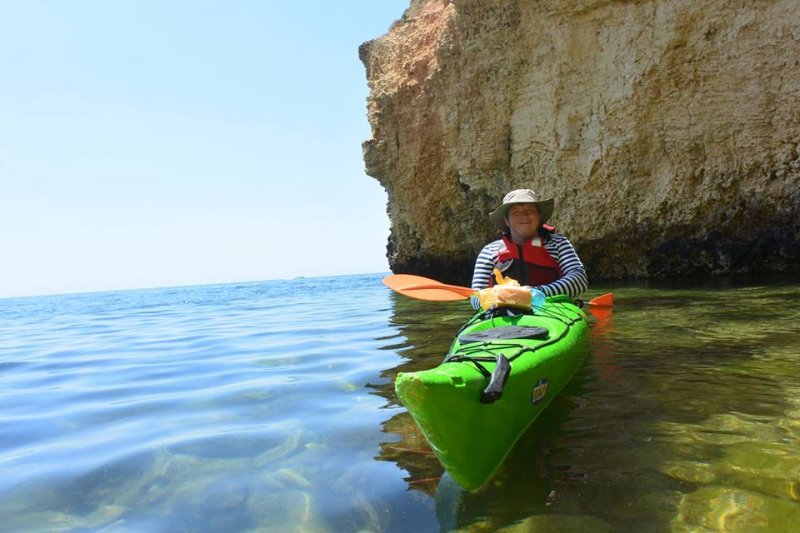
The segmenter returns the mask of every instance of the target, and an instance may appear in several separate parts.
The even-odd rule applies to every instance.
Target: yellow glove
[[[481,305],[484,310],[494,307],[509,307],[523,309],[531,309],[531,292],[529,288],[516,285],[507,284],[505,285],[499,285],[479,290],[478,295]]]

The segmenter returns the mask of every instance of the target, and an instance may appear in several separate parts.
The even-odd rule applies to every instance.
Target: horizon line
[[[31,294],[6,296],[0,295],[0,301],[16,299],[43,298],[52,297],[103,294],[118,292],[144,291],[153,290],[194,288],[199,287],[207,287],[219,285],[242,285],[253,284],[276,281],[286,281],[288,282],[305,279],[318,279],[338,277],[349,277],[373,275],[388,274],[392,272],[388,270],[386,271],[364,272],[359,273],[312,275],[301,275],[290,277],[281,277],[253,280],[191,283],[183,285],[158,285],[142,287],[132,287],[116,289],[79,290],[73,291],[46,293],[35,293]]]

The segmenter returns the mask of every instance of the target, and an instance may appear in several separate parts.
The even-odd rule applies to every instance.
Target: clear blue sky
[[[341,2],[150,0],[109,1],[101,0],[0,1],[0,297],[387,271],[385,248],[389,230],[385,192],[375,180],[365,175],[360,143],[370,136],[366,113],[367,84],[357,50],[361,42],[383,35],[409,4],[408,0],[349,0]]]

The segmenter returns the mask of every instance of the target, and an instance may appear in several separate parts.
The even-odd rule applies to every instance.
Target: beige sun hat
[[[533,190],[527,189],[517,189],[506,194],[501,205],[489,214],[490,220],[499,228],[504,231],[507,226],[505,220],[507,212],[511,205],[522,203],[535,203],[539,209],[540,215],[540,224],[546,223],[552,215],[554,206],[554,198],[541,199]]]

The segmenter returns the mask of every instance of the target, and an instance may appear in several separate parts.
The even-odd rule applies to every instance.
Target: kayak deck
[[[429,370],[398,374],[395,385],[397,395],[423,433],[442,464],[456,481],[468,490],[478,490],[492,477],[519,438],[569,380],[582,362],[589,350],[588,327],[584,314],[566,297],[549,297],[543,308],[534,314],[502,309],[477,314],[461,329],[443,363]],[[502,376],[497,364],[510,366],[507,375]]]

